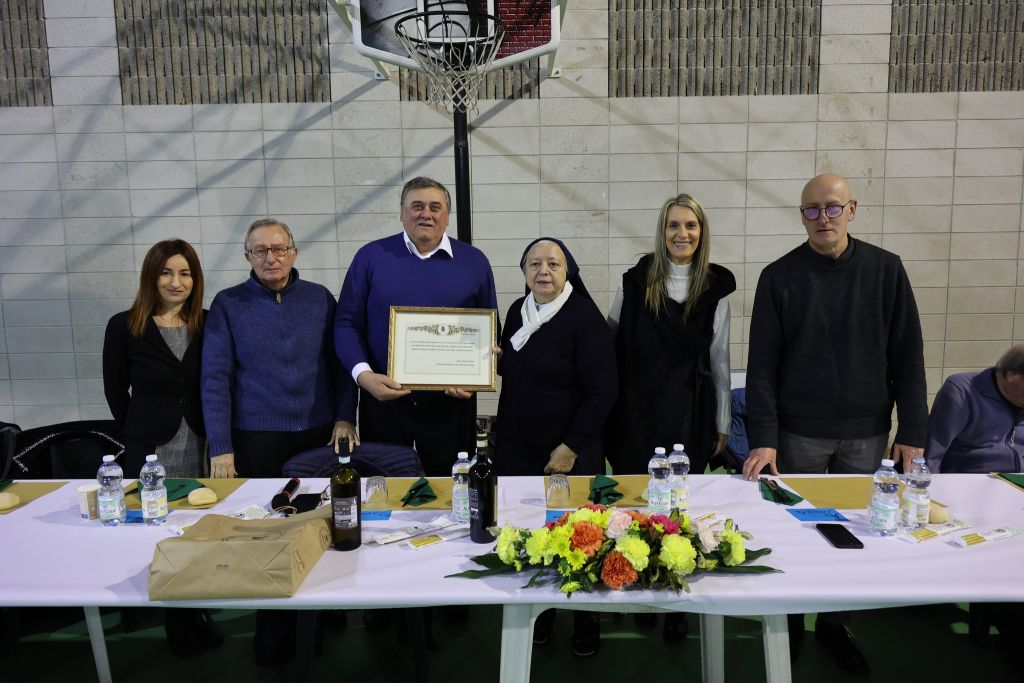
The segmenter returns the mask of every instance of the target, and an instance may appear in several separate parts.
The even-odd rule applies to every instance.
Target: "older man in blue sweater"
[[[340,295],[335,320],[335,342],[337,354],[360,388],[359,422],[362,439],[415,446],[427,475],[439,476],[448,474],[458,451],[473,449],[475,403],[468,392],[454,388],[443,392],[409,391],[387,376],[389,314],[391,305],[478,308],[497,308],[493,271],[484,253],[447,235],[451,197],[445,187],[433,179],[418,177],[407,182],[401,194],[401,219],[404,229],[396,235],[371,242],[360,249],[353,258]]]
[[[334,356],[332,326],[335,310],[334,296],[322,285],[301,280],[294,264],[298,253],[290,229],[279,220],[268,218],[252,223],[245,239],[245,256],[252,268],[248,281],[220,292],[214,299],[206,321],[202,363],[202,402],[208,437],[212,477],[279,477],[285,461],[294,454],[348,438],[350,447],[357,442],[355,428],[356,389]]]

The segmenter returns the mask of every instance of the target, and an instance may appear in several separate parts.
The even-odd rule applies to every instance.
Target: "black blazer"
[[[120,426],[126,441],[128,466],[140,465],[144,456],[174,437],[183,416],[194,433],[205,437],[199,390],[202,332],[192,338],[181,362],[173,355],[152,319],[148,320],[142,338],[131,336],[128,327],[128,311],[115,314],[107,324],[103,349],[103,370],[104,392],[113,417]]]

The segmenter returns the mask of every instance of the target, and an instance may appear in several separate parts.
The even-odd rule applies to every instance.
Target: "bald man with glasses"
[[[751,319],[746,387],[750,452],[742,473],[753,481],[766,466],[772,474],[817,473],[871,473],[879,466],[888,446],[893,404],[897,407],[898,423],[892,458],[908,467],[912,458],[923,454],[928,422],[922,336],[915,296],[899,256],[848,235],[848,226],[857,216],[857,203],[845,178],[831,173],[815,177],[804,186],[799,212],[808,240],[764,269],[759,277]],[[815,635],[830,646],[839,666],[854,673],[867,673],[868,666],[844,624],[848,615],[834,613],[819,616]],[[803,632],[802,618],[790,626]]]

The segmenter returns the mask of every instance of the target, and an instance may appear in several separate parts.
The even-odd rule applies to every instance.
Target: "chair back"
[[[112,419],[70,422],[29,429],[18,433],[14,453],[6,463],[2,478],[35,479],[58,479],[91,478],[95,476],[104,455],[111,454],[120,457],[126,449],[120,438],[118,425]]]
[[[408,446],[386,443],[364,443],[354,449],[352,455],[352,463],[361,476],[413,477],[422,475],[423,470],[415,450]],[[305,478],[327,477],[338,462],[333,447],[325,446],[297,454],[284,463],[282,470],[282,476]]]

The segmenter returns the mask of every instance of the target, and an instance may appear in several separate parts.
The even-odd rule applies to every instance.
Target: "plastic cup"
[[[84,484],[77,487],[77,492],[80,514],[83,519],[96,519],[98,516],[98,494],[99,484],[91,483],[93,484]]]

